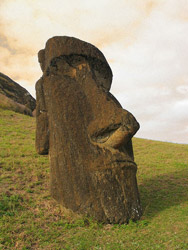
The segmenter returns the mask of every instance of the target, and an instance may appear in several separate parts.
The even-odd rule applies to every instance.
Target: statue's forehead
[[[71,54],[78,55],[82,55],[90,57],[96,58],[107,63],[107,62],[104,56],[100,50],[93,45],[79,39],[71,37],[63,36],[57,36],[52,38],[51,38],[47,41],[45,49],[45,54],[49,56],[50,57],[57,57],[61,55],[73,55]]]
[[[62,56],[71,56],[71,55],[87,57],[95,58],[103,62],[108,67],[110,72],[111,71],[110,67],[107,62],[102,52],[93,45],[83,41],[76,38],[64,36],[57,36],[49,39],[46,44],[45,49],[41,50],[38,55],[39,59],[39,62],[45,64],[45,69],[49,66],[51,61],[55,58]],[[78,56],[77,59],[79,58]]]

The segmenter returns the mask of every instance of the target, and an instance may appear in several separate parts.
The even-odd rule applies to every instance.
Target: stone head
[[[51,168],[50,175],[50,187],[52,196],[56,200],[64,207],[76,212],[94,217],[98,220],[107,223],[127,223],[129,219],[135,220],[141,217],[141,210],[136,180],[136,172],[137,168],[134,159],[131,139],[138,129],[139,125],[131,113],[123,109],[113,95],[109,92],[112,80],[112,72],[103,54],[94,46],[88,43],[75,38],[63,36],[64,37],[54,37],[48,40],[44,49],[39,52],[38,57],[43,73],[43,75],[36,84],[36,94],[37,98],[36,117],[37,124],[36,133],[36,145],[37,151],[41,154],[49,154],[50,164]]]
[[[57,71],[57,70],[63,74],[67,75],[73,78],[76,77],[76,72],[79,72],[80,74],[84,73],[84,69],[87,68],[87,70],[91,71],[93,77],[98,85],[101,85],[105,90],[109,91],[111,86],[112,78],[112,73],[111,69],[104,56],[96,47],[86,42],[80,40],[76,38],[63,36],[59,37],[58,36],[52,38],[47,41],[45,49],[39,51],[38,56],[38,60],[40,64],[42,70],[44,74],[51,72],[53,68]]]

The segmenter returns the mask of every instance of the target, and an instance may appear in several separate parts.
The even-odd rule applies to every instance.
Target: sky
[[[188,143],[188,0],[0,0],[0,72],[4,73],[29,91],[35,98],[35,84],[42,74],[37,57],[38,50],[44,48],[47,40],[54,36],[72,36],[93,44],[101,50],[109,63],[113,72],[113,79],[111,93],[118,99],[122,106],[133,114],[141,125],[140,129],[137,133],[136,137],[179,143]]]

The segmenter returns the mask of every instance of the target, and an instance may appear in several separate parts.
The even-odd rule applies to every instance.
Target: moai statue
[[[37,107],[36,112],[37,127],[36,132],[36,149],[39,154],[49,154],[51,173],[51,196],[63,206],[77,213],[91,216],[100,221],[106,223],[127,223],[129,219],[136,220],[142,215],[136,177],[137,168],[134,159],[131,139],[139,128],[139,124],[131,113],[123,109],[119,103],[109,91],[111,86],[112,78],[112,72],[103,54],[94,46],[88,43],[72,37],[60,36],[51,38],[47,41],[45,49],[41,50],[38,55],[43,75],[36,84]]]

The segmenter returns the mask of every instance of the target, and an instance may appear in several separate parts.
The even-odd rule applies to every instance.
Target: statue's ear
[[[38,61],[40,64],[41,69],[44,73],[45,65],[45,50],[43,49],[39,51],[38,54]]]

